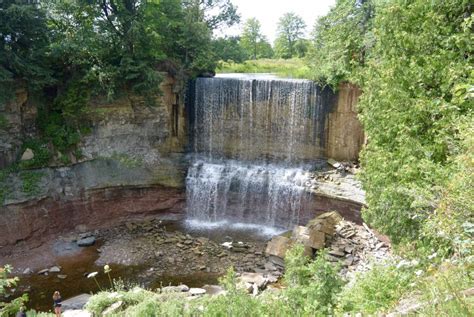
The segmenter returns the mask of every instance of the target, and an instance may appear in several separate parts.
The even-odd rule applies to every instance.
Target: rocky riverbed
[[[25,250],[1,259],[2,264],[7,263],[14,265],[15,275],[20,276],[21,280],[11,297],[27,292],[30,296],[30,304],[33,309],[50,309],[50,294],[59,289],[65,299],[82,293],[96,292],[98,287],[92,278],[86,278],[89,273],[98,272],[97,279],[102,288],[108,287],[109,283],[108,276],[103,273],[103,267],[106,263],[112,268],[111,277],[115,279],[121,279],[128,285],[140,285],[147,288],[157,288],[165,285],[185,283],[191,287],[199,287],[205,284],[216,284],[219,276],[232,266],[239,272],[252,271],[265,267],[266,259],[264,253],[267,238],[255,232],[244,232],[220,230],[203,230],[187,228],[183,222],[164,222],[157,219],[139,219],[106,229],[89,231],[79,225],[74,232],[60,236],[36,249]]]
[[[96,261],[97,265],[111,264],[132,265],[147,265],[153,274],[170,274],[178,272],[182,274],[189,274],[194,272],[223,273],[232,265],[237,271],[248,271],[258,267],[263,267],[265,262],[264,250],[266,241],[239,241],[230,236],[212,237],[198,236],[182,232],[160,221],[149,220],[141,223],[129,222],[121,226],[101,231],[98,236],[106,242],[98,250],[100,254]]]

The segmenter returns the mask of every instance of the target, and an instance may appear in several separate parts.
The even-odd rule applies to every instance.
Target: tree
[[[218,60],[225,61],[233,61],[237,63],[241,63],[246,60],[247,56],[247,51],[242,47],[240,37],[230,36],[232,37],[226,37],[215,39],[213,42],[213,50],[217,56]]]
[[[136,94],[144,97],[148,105],[153,105],[159,90],[163,72],[193,76],[213,71],[217,63],[211,40],[213,28],[234,24],[239,20],[235,8],[229,0],[99,0],[41,1],[41,6],[32,1],[0,0],[0,98],[11,98],[14,85],[21,81],[36,89],[38,96],[38,125],[40,133],[37,139],[27,142],[40,160],[32,162],[30,167],[45,166],[53,155],[37,155],[41,150],[53,154],[59,152],[63,153],[65,162],[80,140],[82,135],[89,130],[92,113],[88,102],[93,95],[105,95],[110,99],[129,94]]]
[[[372,26],[374,14],[374,7],[373,0],[338,0],[335,5],[328,14],[317,20],[312,35],[312,43],[309,54],[310,58],[308,60],[316,81],[325,84],[329,84],[335,86],[340,82],[346,80],[355,80],[354,76],[364,64],[368,50],[373,46]]]
[[[261,25],[259,21],[255,18],[249,18],[245,23],[243,30],[242,37],[242,46],[249,52],[252,59],[257,59],[259,44],[265,38],[261,32]]]
[[[240,22],[240,17],[238,13],[237,14],[237,9],[230,0],[183,0],[182,2],[184,7],[188,10],[192,10],[196,12],[200,12],[199,15],[200,15],[199,19],[205,22],[210,30],[218,29],[224,27],[229,27]]]
[[[45,66],[45,57],[49,42],[46,16],[44,11],[36,5],[32,4],[22,4],[17,1],[11,0],[0,1],[0,102],[5,101],[12,96],[13,91],[12,87],[17,80],[22,80],[29,84],[32,89],[37,90],[47,83],[52,81],[49,70]]]
[[[285,14],[279,19],[277,31],[277,38],[275,44],[276,51],[278,56],[285,58],[290,58],[296,55],[295,44],[296,46],[297,41],[303,38],[306,26],[304,20],[299,16],[294,13],[290,12]]]

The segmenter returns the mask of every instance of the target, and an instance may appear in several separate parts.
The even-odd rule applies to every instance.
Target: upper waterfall
[[[307,205],[308,195],[305,186],[309,179],[308,171],[317,159],[324,156],[327,131],[327,115],[331,110],[335,97],[330,89],[323,89],[311,81],[305,80],[279,79],[269,76],[232,75],[213,78],[198,78],[190,90],[189,107],[191,138],[190,142],[195,157],[189,168],[186,183],[188,216],[192,219],[216,222],[226,221],[231,223],[242,222],[287,227],[298,222],[303,207]]]
[[[334,96],[330,89],[323,89],[311,81],[307,80],[278,79],[267,76],[263,77],[244,76],[226,76],[214,78],[198,78],[192,91],[191,114],[191,126],[193,151],[211,158],[225,158],[243,160],[258,160],[291,163],[298,163],[305,160],[311,160],[324,156],[325,134],[327,113],[331,110]]]

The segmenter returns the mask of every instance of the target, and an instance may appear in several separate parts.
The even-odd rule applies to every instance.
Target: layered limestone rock
[[[83,156],[71,166],[59,166],[10,174],[3,182],[2,192],[3,204],[0,208],[0,242],[0,247],[12,246],[15,242],[36,239],[39,244],[50,234],[57,234],[70,229],[79,224],[85,224],[93,228],[118,219],[132,215],[149,214],[182,213],[184,209],[184,180],[186,173],[185,146],[187,141],[183,86],[173,78],[167,77],[161,85],[162,95],[156,98],[156,106],[152,107],[146,105],[141,97],[129,96],[112,102],[96,99],[92,101],[91,107],[97,115],[94,119],[91,133],[82,139],[78,147]],[[21,157],[25,159],[31,158],[30,152],[20,153],[21,144],[28,133],[34,130],[35,107],[27,100],[26,90],[18,90],[16,99],[0,110],[0,115],[7,117],[7,128],[0,128],[0,167],[5,167]]]
[[[298,243],[302,244],[305,248],[305,255],[312,256],[314,251],[323,249],[334,234],[337,224],[343,219],[339,213],[333,211],[324,213],[309,221],[306,226],[295,226],[293,230],[290,238],[280,235],[272,238],[272,240],[267,244],[266,253],[267,256],[280,258],[280,261],[273,262],[276,264],[281,264],[285,256],[288,249],[290,249],[293,244]]]
[[[338,91],[337,100],[336,105],[328,116],[328,124],[326,153],[326,157],[344,161],[357,160],[364,141],[364,135],[362,126],[357,117],[357,106],[358,100],[362,92],[358,87],[350,84],[341,84]]]
[[[20,153],[23,140],[34,133],[35,129],[35,122],[37,111],[36,107],[29,102],[27,90],[19,84],[14,94],[14,97],[7,103],[0,103],[0,169],[7,167],[17,160],[22,153]]]

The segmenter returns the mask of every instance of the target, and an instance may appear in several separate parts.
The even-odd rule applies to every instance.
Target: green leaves
[[[423,242],[438,244],[442,239],[433,238],[428,232],[434,233],[438,231],[433,222],[445,223],[443,230],[461,235],[460,224],[464,216],[472,217],[472,210],[465,205],[461,208],[449,197],[454,196],[460,202],[472,194],[464,185],[467,181],[458,175],[468,166],[459,164],[457,157],[469,157],[473,150],[462,145],[467,137],[463,130],[470,125],[474,126],[473,111],[473,56],[472,9],[466,0],[430,1],[407,1],[401,0],[379,1],[363,1],[360,6],[349,0],[339,0],[329,14],[319,19],[314,31],[310,63],[316,80],[336,87],[342,81],[351,81],[359,84],[364,92],[358,106],[368,143],[361,155],[362,172],[361,179],[367,194],[368,207],[363,212],[364,219],[383,232],[389,235],[395,243],[423,238]],[[459,220],[450,222],[440,221],[439,214]],[[458,188],[466,189],[463,193]]]

